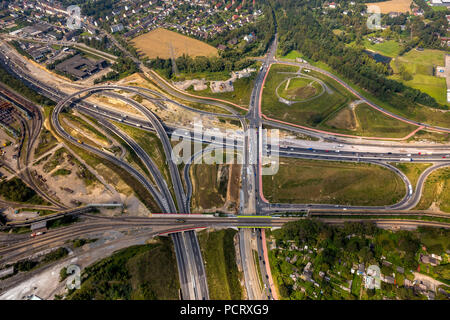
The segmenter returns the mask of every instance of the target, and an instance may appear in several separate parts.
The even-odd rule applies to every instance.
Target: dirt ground
[[[157,29],[142,35],[132,40],[132,42],[137,49],[148,57],[153,59],[157,57],[167,59],[173,56],[178,57],[186,54],[192,57],[199,56],[216,56],[218,51],[217,49],[203,42],[177,33],[172,31],[161,28],[157,28]]]
[[[226,206],[228,210],[236,210],[236,214],[239,207],[239,198],[241,171],[241,165],[234,164],[230,166],[228,183],[227,187]]]
[[[347,107],[338,112],[338,113],[335,117],[329,120],[326,124],[332,127],[338,128],[339,129],[356,130],[357,128],[357,121],[355,113],[353,109],[349,107]]]

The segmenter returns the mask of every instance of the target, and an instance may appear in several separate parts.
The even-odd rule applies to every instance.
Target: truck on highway
[[[400,161],[413,161],[412,158],[400,158]]]

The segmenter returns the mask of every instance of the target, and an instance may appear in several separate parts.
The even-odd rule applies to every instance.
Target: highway
[[[190,200],[192,193],[192,186],[189,175],[189,165],[186,165],[184,173],[187,193],[185,193],[178,169],[171,159],[171,146],[168,136],[176,127],[169,128],[162,123],[155,114],[137,102],[112,92],[118,90],[136,93],[162,107],[161,101],[171,102],[184,109],[206,115],[239,119],[244,132],[231,147],[239,146],[243,152],[242,186],[241,191],[242,214],[268,214],[309,210],[325,211],[332,210],[343,212],[347,210],[360,210],[378,212],[386,212],[390,210],[403,210],[414,207],[419,200],[427,176],[434,170],[449,165],[449,146],[407,145],[365,140],[360,138],[343,138],[336,134],[300,128],[268,119],[261,114],[261,100],[264,83],[272,63],[276,63],[275,56],[277,45],[277,35],[270,46],[255,80],[247,115],[244,117],[225,104],[212,99],[197,97],[179,91],[144,67],[137,59],[133,58],[146,75],[151,77],[161,88],[173,96],[187,101],[211,104],[226,109],[231,114],[223,114],[197,110],[170,99],[153,90],[129,86],[100,86],[84,89],[70,96],[28,76],[24,66],[17,65],[10,68],[13,62],[5,58],[3,45],[0,52],[0,62],[9,70],[16,74],[33,89],[58,102],[52,116],[53,125],[61,136],[72,143],[110,161],[131,173],[149,192],[155,199],[163,212],[171,212],[190,213]],[[416,190],[412,193],[408,192],[400,202],[392,206],[374,207],[357,206],[353,207],[324,204],[269,204],[264,197],[262,187],[261,165],[263,151],[282,157],[288,157],[334,161],[368,162],[383,166],[399,174],[405,184],[407,190],[411,190],[411,185],[406,176],[387,162],[431,162],[435,164],[420,176]],[[141,112],[145,117],[127,116],[125,121],[123,115],[110,109],[85,103],[79,103],[74,106],[92,115],[102,124],[126,142],[142,160],[155,179],[156,187],[145,176],[125,162],[95,148],[79,143],[62,129],[59,123],[58,114],[68,103],[84,94],[106,91],[108,95],[114,95]],[[173,236],[183,295],[187,299],[209,299],[202,257],[194,231],[182,232],[174,232]],[[151,159],[137,143],[105,119],[114,120],[147,130],[153,130],[161,139],[168,164],[178,211],[163,178]],[[269,150],[263,150],[261,133],[263,124],[305,134],[319,138],[319,141],[303,141],[281,140],[278,154]],[[255,272],[255,267],[260,267],[264,279],[266,275],[262,260],[259,266],[250,266],[254,256],[249,257],[249,239],[241,231],[241,251],[245,274],[247,269],[246,284]],[[385,227],[395,225],[411,226],[426,225],[447,226],[438,222],[385,220],[372,219],[378,224]],[[255,228],[276,225],[284,220],[274,220],[273,224],[256,219],[252,222],[242,219],[234,222],[232,218],[227,220],[226,226],[245,226]],[[192,226],[219,226],[226,222],[208,218],[208,222],[200,220],[192,220]],[[429,126],[401,118],[399,119],[432,130],[450,132],[450,129]],[[203,135],[201,142],[211,142],[214,133]],[[259,297],[251,284],[248,296]],[[261,237],[257,237],[258,253],[263,247]],[[325,219],[331,223],[342,223],[343,219]],[[191,135],[193,131],[184,128]],[[158,219],[155,223],[165,223]],[[316,70],[307,64],[308,69]],[[350,90],[349,86],[344,83],[345,87]],[[268,297],[273,298],[269,291]],[[267,287],[268,283],[263,279]]]
[[[247,296],[249,300],[261,300],[265,297],[262,294],[259,282],[257,269],[259,266],[255,265],[252,246],[251,241],[252,233],[252,229],[243,229],[241,228],[239,232],[239,241],[241,258],[243,270]]]
[[[183,194],[180,195],[182,187],[177,167],[173,163],[170,156],[171,146],[164,128],[156,117],[148,110],[136,103],[132,103],[134,107],[142,107],[141,111],[147,116],[163,142],[163,144],[167,157],[172,179],[176,181],[174,185],[177,197],[177,201],[181,212],[185,212]],[[21,73],[20,76],[30,87],[50,98],[59,102],[58,105],[61,105],[61,98],[65,99],[62,101],[69,101],[72,97],[66,95],[59,91],[49,87],[34,79],[30,79],[25,73]],[[151,184],[136,170],[129,165],[111,156],[106,153],[86,145],[82,145],[82,148],[86,149],[101,157],[105,158],[113,163],[122,167],[135,177],[138,181],[144,185],[151,194],[153,190]],[[79,143],[69,135],[64,133],[59,123],[57,116],[53,112],[52,119],[54,125],[62,136],[72,142],[76,144]],[[155,195],[155,199],[161,208],[164,207],[163,202]],[[198,257],[188,257],[190,261],[195,259],[199,261]],[[8,65],[8,60],[7,62],[3,56],[2,63]],[[180,268],[180,262],[177,257],[178,268],[184,270]],[[179,250],[186,251],[186,246]],[[13,71],[9,66],[6,66],[8,70]],[[21,69],[17,66],[16,71]],[[207,294],[203,296],[207,299]],[[195,261],[190,263],[194,265]]]

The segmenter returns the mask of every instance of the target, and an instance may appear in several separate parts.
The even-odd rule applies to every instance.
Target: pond
[[[373,58],[376,62],[380,62],[385,64],[389,64],[392,58],[385,56],[382,55],[378,53],[367,50],[364,50],[365,54],[366,53]]]

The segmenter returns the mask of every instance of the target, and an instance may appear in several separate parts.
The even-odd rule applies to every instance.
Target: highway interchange
[[[450,165],[450,151],[447,145],[406,145],[399,143],[342,137],[337,134],[325,133],[289,125],[268,119],[261,113],[261,102],[262,92],[271,64],[279,62],[275,59],[277,44],[275,39],[262,61],[262,66],[256,77],[248,111],[245,116],[225,102],[207,98],[201,98],[180,92],[136,60],[143,73],[151,78],[167,95],[150,89],[133,86],[101,85],[82,89],[72,94],[67,94],[29,75],[22,59],[2,42],[0,48],[0,63],[6,69],[39,93],[58,103],[51,115],[51,124],[58,135],[67,141],[125,169],[147,189],[164,213],[189,214],[192,186],[189,175],[189,164],[184,168],[183,175],[186,186],[185,190],[177,165],[172,161],[172,149],[169,136],[181,132],[195,140],[196,136],[192,128],[165,125],[157,115],[135,100],[125,97],[121,92],[132,92],[160,107],[162,102],[169,102],[187,110],[200,114],[240,120],[243,134],[237,134],[232,145],[225,143],[219,145],[213,141],[218,132],[208,129],[197,142],[210,143],[209,150],[222,146],[239,152],[243,161],[241,183],[241,215],[268,215],[281,212],[312,210],[319,212],[357,210],[383,213],[414,208],[420,199],[426,177],[435,170]],[[262,162],[263,152],[273,156],[334,161],[367,162],[386,167],[400,176],[405,184],[406,194],[400,202],[391,206],[377,207],[354,207],[325,204],[286,204],[268,203],[264,197],[262,187]],[[252,237],[257,241],[258,256],[263,258],[265,245],[262,241],[259,227],[275,227],[294,219],[280,218],[255,219],[249,218],[186,218],[181,228],[176,218],[162,218],[134,219],[78,224],[45,235],[41,238],[32,240],[16,237],[21,244],[0,248],[0,255],[4,260],[24,256],[39,249],[39,244],[50,246],[55,238],[72,236],[86,232],[91,228],[125,228],[131,225],[166,225],[174,243],[183,299],[209,299],[207,281],[200,248],[196,234],[192,229],[207,227],[250,227],[256,230],[252,235],[250,229],[242,229],[240,233],[241,256],[249,299],[273,299],[273,284],[268,281],[270,271],[267,261],[260,259],[260,266],[255,266],[250,242]],[[97,148],[80,142],[65,131],[60,122],[59,114],[70,106],[93,117],[103,126],[126,142],[142,161],[152,176],[154,183],[146,176],[125,161]],[[113,124],[111,120],[156,133],[162,142],[170,173],[171,182],[174,189],[175,201],[164,178],[151,158],[134,140]],[[319,138],[319,141],[303,141],[281,140],[279,146],[263,146],[262,131],[266,125]],[[117,98],[140,112],[142,116],[125,114],[106,106],[93,105],[83,100],[93,92]],[[404,174],[388,163],[405,161],[434,163],[420,176],[415,189]],[[42,128],[42,111],[37,108],[32,110],[33,127],[26,130],[31,136],[27,143],[26,167],[29,161],[28,157]],[[169,96],[186,101],[214,105],[226,110],[227,114],[203,111],[185,105]],[[438,223],[419,221],[373,220],[380,225],[439,225]],[[39,189],[25,169],[26,176],[22,178],[42,196],[60,209],[66,209]],[[261,269],[264,290],[255,290],[255,268]],[[425,124],[414,122],[418,126],[440,131],[450,132],[447,128],[436,128]],[[329,223],[342,223],[343,219],[328,219]],[[354,90],[333,75],[328,75],[338,80],[349,90]],[[306,65],[310,69],[325,73],[323,70]],[[30,241],[34,243],[29,250],[27,245]],[[290,63],[299,66],[306,66],[298,63]]]

